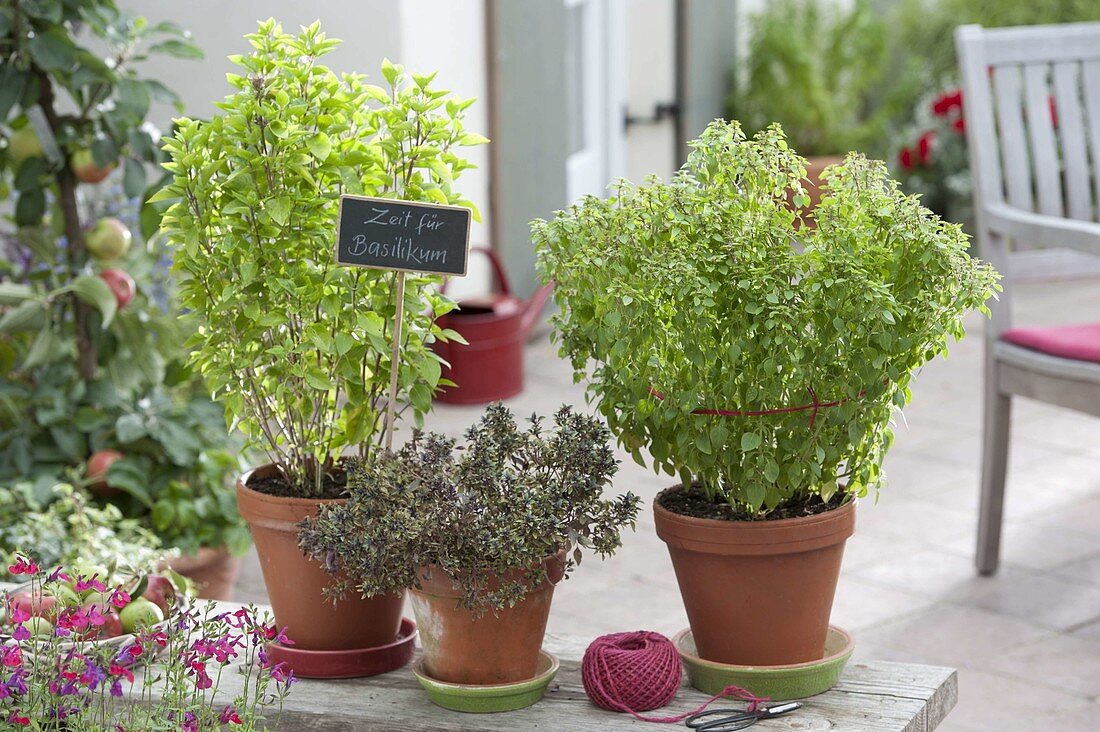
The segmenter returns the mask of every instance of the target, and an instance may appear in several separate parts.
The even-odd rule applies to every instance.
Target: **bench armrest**
[[[983,225],[991,231],[1026,243],[1048,247],[1068,247],[1100,256],[1100,223],[1058,217],[1030,212],[1001,203],[992,203],[985,206]]]

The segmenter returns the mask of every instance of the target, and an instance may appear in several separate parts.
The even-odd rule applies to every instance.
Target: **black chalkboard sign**
[[[467,268],[471,211],[466,208],[400,200],[343,195],[340,199],[339,221],[337,233],[336,259],[339,264],[391,270],[465,276]]]

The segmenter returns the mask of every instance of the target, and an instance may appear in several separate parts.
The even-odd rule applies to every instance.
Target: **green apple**
[[[32,127],[28,125],[13,132],[9,138],[9,153],[13,161],[17,164],[28,158],[42,155],[42,150],[40,142]]]
[[[59,584],[49,588],[48,593],[57,599],[63,607],[75,607],[81,604],[80,598],[72,587],[66,584]]]
[[[98,220],[86,236],[86,244],[89,252],[99,260],[112,260],[124,255],[130,246],[132,238],[132,234],[128,227],[116,218],[109,217]]]
[[[97,166],[91,151],[87,149],[81,149],[72,156],[70,163],[71,169],[78,180],[84,183],[98,183],[105,179],[118,165],[113,162],[103,167]]]
[[[156,625],[164,620],[164,615],[158,606],[144,597],[140,597],[127,604],[119,613],[124,633],[134,633],[138,628]]]
[[[44,617],[38,616],[33,616],[24,622],[24,626],[34,638],[49,638],[53,633],[54,627],[52,623]]]

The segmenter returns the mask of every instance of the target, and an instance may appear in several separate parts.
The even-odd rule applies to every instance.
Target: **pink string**
[[[682,665],[679,655],[673,643],[663,635],[647,631],[636,631],[600,636],[586,650],[582,663],[582,680],[586,693],[596,705],[608,710],[628,713],[642,721],[661,723],[675,723],[702,711],[719,698],[732,696],[749,702],[748,711],[755,711],[761,702],[768,701],[771,697],[758,697],[738,686],[730,685],[695,709],[675,716],[657,717],[641,716],[640,712],[664,706],[673,700],[681,685]]]
[[[820,402],[814,389],[811,385],[808,389],[813,400],[810,404],[788,407],[760,410],[733,410],[717,408],[698,408],[693,410],[691,414],[713,416],[760,416],[776,414],[793,413],[812,410],[809,425],[812,428],[821,409],[836,407],[851,401],[851,397],[828,402]],[[660,401],[666,400],[664,394],[649,386],[648,392]],[[858,396],[862,397],[866,394],[862,390]]]

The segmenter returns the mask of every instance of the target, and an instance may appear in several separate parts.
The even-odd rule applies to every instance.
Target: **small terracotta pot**
[[[239,513],[249,524],[277,625],[288,628],[287,635],[301,650],[333,650],[369,648],[393,643],[398,636],[404,599],[403,594],[364,599],[353,593],[335,603],[324,596],[323,591],[332,584],[332,578],[319,563],[305,556],[298,546],[298,523],[306,517],[316,515],[318,504],[339,503],[345,499],[311,499],[276,497],[248,489],[247,484],[252,477],[268,477],[276,474],[275,466],[267,465],[244,474],[236,484]]]
[[[711,662],[745,665],[775,665],[799,663],[822,659],[845,540],[854,532],[855,505],[850,501],[838,508],[813,516],[782,520],[730,521],[695,518],[674,513],[661,506],[662,497],[682,488],[678,485],[659,494],[653,503],[657,534],[668,546],[699,656]]]
[[[421,589],[409,589],[422,647],[424,671],[435,680],[458,684],[486,685],[521,682],[533,678],[538,670],[539,656],[555,585],[563,576],[564,552],[544,560],[549,578],[513,607],[494,613],[490,611],[475,619],[471,611],[461,606],[461,590],[454,587],[451,576],[434,564],[420,570]],[[507,581],[519,578],[522,573],[518,570],[504,576]]]
[[[225,546],[216,548],[210,547],[201,547],[197,553],[192,555],[182,555],[168,563],[172,569],[189,578],[195,583],[198,599],[229,601],[234,597],[235,583],[239,573],[240,566],[239,559],[232,555]]]

